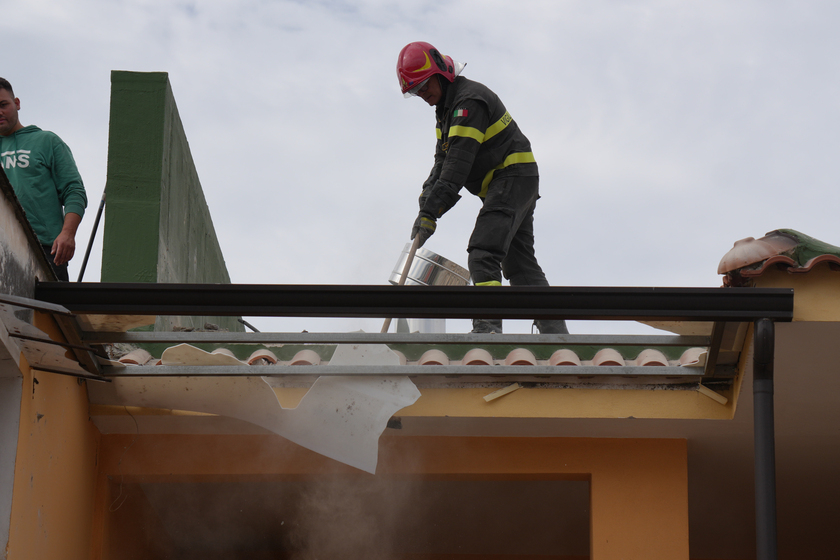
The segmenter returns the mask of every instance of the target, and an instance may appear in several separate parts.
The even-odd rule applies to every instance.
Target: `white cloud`
[[[717,262],[736,240],[789,226],[830,243],[840,244],[835,222],[840,84],[837,27],[840,9],[830,2],[525,1],[394,2],[197,1],[193,2],[80,0],[71,4],[50,0],[21,3],[0,22],[6,53],[1,74],[12,82],[23,103],[22,120],[58,132],[74,150],[92,200],[78,240],[85,246],[106,177],[110,70],[167,71],[231,274],[235,282],[320,283],[385,283],[405,242],[416,212],[416,196],[432,162],[434,121],[431,109],[399,95],[394,68],[399,48],[412,40],[427,40],[468,65],[465,74],[497,91],[532,142],[541,168],[543,196],[537,211],[537,251],[551,283],[570,285],[718,285]],[[441,222],[429,248],[461,263],[478,203],[465,197]],[[85,278],[97,279],[99,255],[95,253]]]

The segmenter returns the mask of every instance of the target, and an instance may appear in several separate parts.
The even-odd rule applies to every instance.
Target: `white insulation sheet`
[[[274,378],[209,376],[205,377],[117,377],[110,383],[88,383],[91,403],[145,407],[202,412],[231,417],[253,423],[282,436],[308,449],[370,473],[375,473],[378,455],[378,440],[391,416],[401,409],[414,403],[421,396],[416,386],[406,376],[323,376],[318,378],[295,409],[283,409],[271,385],[276,382]],[[329,365],[399,365],[399,357],[385,345],[339,345]],[[234,358],[221,354],[212,354],[186,344],[166,349],[161,358],[164,365],[218,366],[244,364]]]

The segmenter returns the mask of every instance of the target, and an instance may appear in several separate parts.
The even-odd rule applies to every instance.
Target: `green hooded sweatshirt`
[[[70,149],[56,134],[30,124],[8,136],[0,136],[0,162],[40,242],[51,246],[63,227],[65,213],[70,212],[83,216],[88,202],[83,183]]]

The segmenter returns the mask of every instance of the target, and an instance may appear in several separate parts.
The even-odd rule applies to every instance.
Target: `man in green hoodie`
[[[20,100],[15,97],[11,84],[6,79],[0,78],[0,163],[22,206],[59,279],[65,281],[69,280],[67,264],[75,252],[75,235],[87,205],[87,199],[83,183],[70,149],[57,135],[33,125],[23,126],[19,121]]]

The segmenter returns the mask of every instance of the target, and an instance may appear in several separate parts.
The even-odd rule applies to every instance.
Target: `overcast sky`
[[[840,139],[840,3],[825,1],[468,1],[318,1],[28,0],[6,10],[0,24],[4,55],[0,75],[11,81],[22,104],[20,121],[57,132],[71,147],[84,179],[90,201],[69,275],[76,279],[106,179],[111,70],[167,71],[233,283],[385,284],[410,234],[421,184],[431,168],[434,145],[434,114],[422,100],[401,97],[395,72],[396,55],[406,43],[424,39],[467,66],[463,74],[494,89],[530,140],[540,168],[542,197],[536,211],[537,255],[552,285],[720,287],[717,265],[736,240],[789,227],[840,246],[837,222]],[[466,244],[480,203],[465,191],[463,199],[441,221],[426,247],[466,267]],[[84,280],[99,280],[102,226]],[[378,331],[380,320],[342,322],[340,329]],[[258,319],[261,330],[296,329],[300,322],[272,323]],[[592,330],[580,322],[571,332]]]

